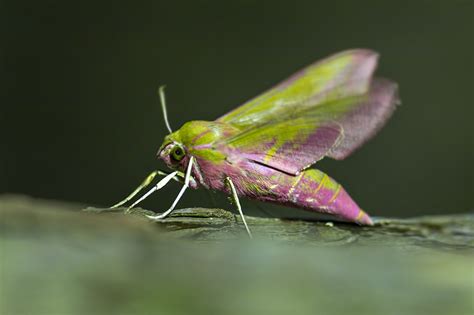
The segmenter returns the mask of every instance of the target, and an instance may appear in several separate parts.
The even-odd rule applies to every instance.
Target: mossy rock
[[[152,222],[144,216],[153,212],[135,208],[131,214],[123,215],[123,209],[104,211],[75,204],[35,199],[22,196],[5,195],[0,198],[0,246],[1,253],[0,314],[269,314],[472,314],[474,286],[474,216],[470,214],[450,216],[435,216],[406,219],[377,219],[374,227],[361,227],[354,224],[246,217],[255,239],[249,240],[238,216],[220,209],[179,209],[164,221]]]

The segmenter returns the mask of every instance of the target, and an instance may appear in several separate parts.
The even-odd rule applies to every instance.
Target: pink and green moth
[[[164,92],[160,87],[161,102],[166,125],[170,133],[165,137],[157,155],[173,172],[156,171],[149,175],[141,185],[124,200],[112,207],[117,207],[132,199],[138,192],[152,182],[156,175],[166,176],[132,205],[130,209],[173,179],[185,184],[170,208],[162,214],[149,217],[154,220],[163,219],[173,210],[186,189],[202,187],[206,189],[222,191],[232,196],[250,237],[251,235],[240,206],[239,196],[332,215],[362,225],[373,225],[372,219],[354,201],[340,184],[323,172],[309,167],[325,157],[341,160],[348,156],[377,133],[391,115],[399,102],[396,82],[374,76],[379,54],[373,51],[362,49],[354,49],[332,55],[305,68],[279,84],[214,121],[191,121],[184,124],[178,131],[172,132],[167,119]]]

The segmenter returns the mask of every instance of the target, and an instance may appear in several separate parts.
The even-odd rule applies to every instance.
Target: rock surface
[[[177,210],[168,218],[159,222],[151,222],[143,215],[153,213],[142,209],[134,209],[131,214],[123,215],[124,209],[109,211],[67,203],[29,198],[24,196],[5,195],[0,197],[0,314],[7,314],[275,314],[459,314],[474,314],[474,215],[435,216],[406,219],[377,219],[375,227],[362,227],[350,224],[246,217],[255,239],[250,242],[238,217],[224,210],[198,208]]]

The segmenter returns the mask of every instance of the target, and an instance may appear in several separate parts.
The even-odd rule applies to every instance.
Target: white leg
[[[169,174],[161,180],[151,189],[139,199],[130,206],[127,210],[127,212],[132,208],[145,199],[150,195],[156,191],[162,188],[172,179],[176,176],[178,172],[176,171],[173,172]]]
[[[110,207],[108,208],[110,209],[117,208],[121,206],[129,201],[134,197],[143,189],[147,187],[153,180],[157,175],[166,176],[170,174],[168,173],[160,170],[156,170],[149,174],[137,188],[124,199]],[[174,177],[173,179],[179,182],[181,182],[179,178]],[[179,172],[178,175],[179,177]]]
[[[189,183],[191,178],[191,172],[194,160],[194,156],[191,156],[188,164],[184,180],[184,184],[176,198],[170,208],[162,214],[154,216],[146,216],[149,218],[153,220],[159,220],[164,218],[170,214],[174,209],[180,199],[184,193],[187,188],[189,187]]]
[[[251,239],[253,238],[249,228],[247,224],[244,216],[242,210],[238,196],[234,185],[230,177],[226,177],[226,180],[231,190],[233,200],[236,205],[248,234]]]

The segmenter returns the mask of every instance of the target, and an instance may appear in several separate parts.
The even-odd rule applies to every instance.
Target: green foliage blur
[[[40,197],[77,201],[88,204],[109,205],[124,197],[151,171],[165,166],[155,160],[155,154],[166,132],[156,94],[158,85],[166,84],[170,121],[174,130],[189,119],[213,120],[315,60],[345,49],[360,47],[375,49],[382,54],[378,74],[396,80],[400,85],[402,103],[389,123],[375,139],[345,161],[324,160],[316,166],[341,182],[362,207],[374,216],[406,216],[466,212],[474,209],[473,44],[473,1],[463,1],[190,1],[92,2],[30,1],[1,1],[0,6],[0,22],[5,35],[0,53],[1,84],[0,93],[2,145],[0,151],[0,192],[22,193]],[[145,203],[150,209],[165,210],[178,191],[177,183],[171,186]],[[187,192],[181,206],[212,206],[205,191]],[[272,215],[299,212],[263,206]],[[263,204],[244,202],[244,207],[258,213]],[[221,200],[223,207],[232,208]]]

